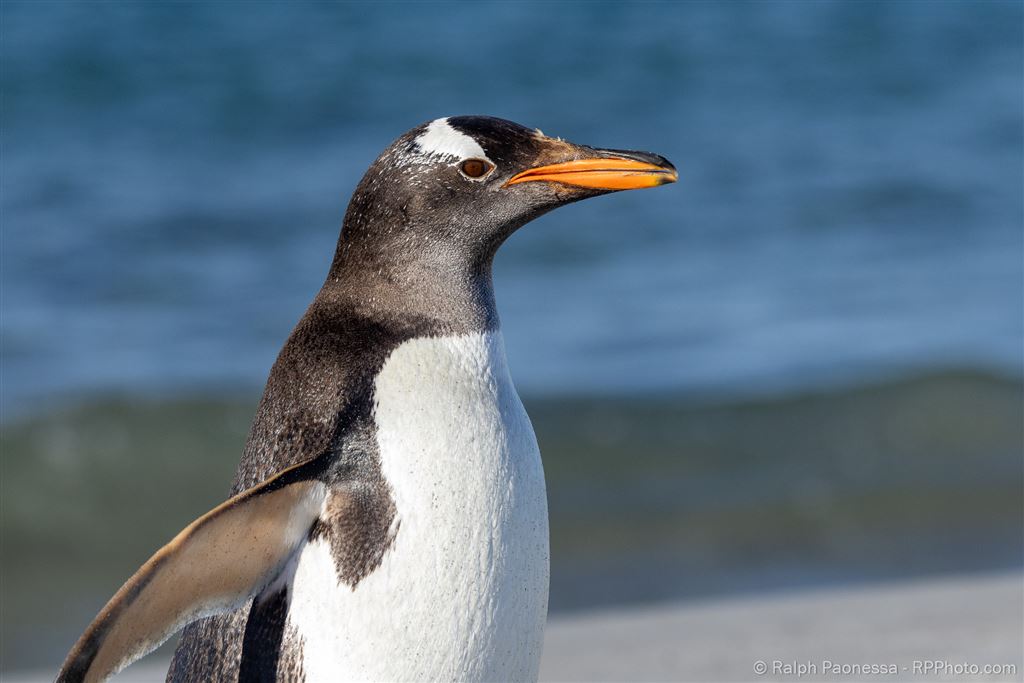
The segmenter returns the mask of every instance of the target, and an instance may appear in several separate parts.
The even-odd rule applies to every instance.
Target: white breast
[[[389,357],[376,382],[376,418],[383,473],[392,490],[397,510],[398,533],[381,566],[352,589],[338,583],[329,549],[323,540],[309,544],[300,557],[293,584],[289,621],[304,639],[303,658],[306,681],[369,680],[463,680],[496,681],[536,680],[547,610],[549,567],[546,494],[540,457],[532,427],[513,386],[506,366],[502,339],[497,332],[454,337],[417,339],[404,343]]]

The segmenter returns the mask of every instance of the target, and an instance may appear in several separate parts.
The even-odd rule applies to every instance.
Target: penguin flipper
[[[236,495],[191,523],[152,557],[117,591],[72,648],[56,678],[57,683],[103,681],[159,646],[176,631],[197,619],[235,609],[270,584],[302,545],[319,514],[328,489],[316,478],[324,467],[319,457],[285,470],[265,482]]]

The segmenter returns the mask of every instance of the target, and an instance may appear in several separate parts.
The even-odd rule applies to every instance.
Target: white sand
[[[1024,680],[1024,577],[1016,573],[911,581],[842,589],[819,590],[645,607],[612,609],[553,618],[548,629],[540,679],[547,681],[675,681],[816,680],[839,681]],[[162,682],[167,661],[140,662],[117,677],[116,681]],[[1012,665],[1015,670],[997,675],[972,674],[956,667],[915,671],[915,662],[942,661],[950,667]],[[53,671],[2,675],[8,683],[25,683],[52,680]],[[876,674],[869,669],[847,674],[825,670],[826,660],[836,665],[875,666]],[[772,673],[772,669],[800,663],[812,670],[803,676]],[[768,666],[768,674],[757,676],[754,668],[759,661]],[[884,673],[892,665],[898,670],[895,674]]]
[[[548,681],[656,681],[828,680],[835,681],[1021,680],[1024,675],[1024,578],[1019,573],[993,576],[936,579],[835,590],[808,591],[765,597],[746,597],[708,602],[595,612],[582,617],[553,620],[547,633],[541,679]],[[955,665],[1012,664],[1016,672],[998,676],[914,673],[914,661],[943,660]],[[839,664],[896,665],[897,674],[841,675],[824,671],[824,660]],[[803,676],[771,674],[775,664],[811,663],[817,669]],[[758,677],[753,667],[762,660],[770,672]]]

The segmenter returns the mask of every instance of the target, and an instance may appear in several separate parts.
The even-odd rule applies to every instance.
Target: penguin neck
[[[453,249],[395,249],[375,250],[348,243],[343,240],[340,244],[326,281],[318,298],[342,305],[344,309],[364,318],[404,326],[413,326],[432,336],[496,330],[499,325],[495,302],[492,278],[493,253],[477,258],[469,258]]]

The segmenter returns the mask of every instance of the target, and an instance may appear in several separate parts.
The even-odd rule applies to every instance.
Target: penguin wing
[[[114,595],[72,648],[55,680],[59,683],[104,680],[151,651],[184,626],[197,619],[235,609],[274,580],[304,542],[321,509],[328,488],[316,477],[323,471],[324,458],[316,458],[287,469],[263,483],[238,494],[191,523],[144,564]]]

